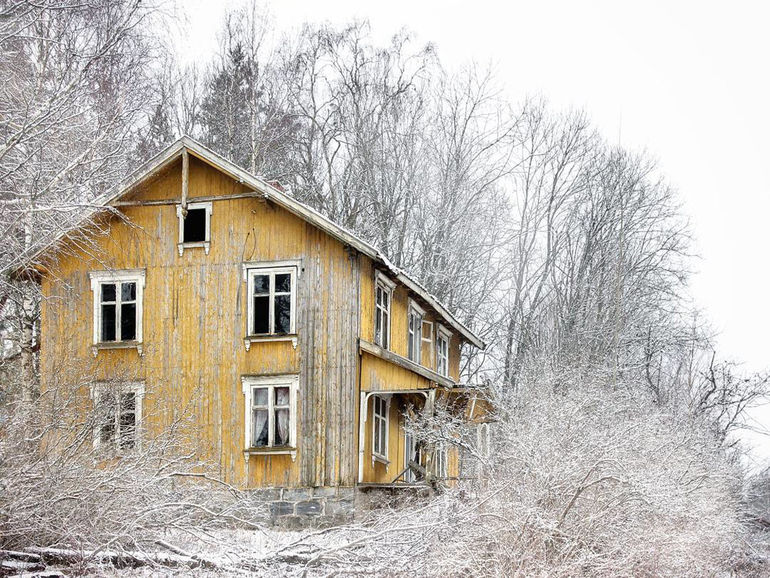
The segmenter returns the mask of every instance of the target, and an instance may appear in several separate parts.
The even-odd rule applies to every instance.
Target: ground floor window
[[[434,472],[437,477],[443,479],[447,478],[448,454],[447,447],[444,442],[437,442],[434,455]]]
[[[113,447],[120,450],[131,450],[139,446],[140,441],[139,437],[144,393],[144,386],[142,382],[97,382],[92,386],[91,394],[94,406],[94,445],[102,447]]]
[[[245,436],[247,449],[275,449],[296,447],[296,400],[298,385],[298,375],[285,375],[283,376],[260,376],[244,377],[242,381],[246,410],[245,419],[246,427]]]
[[[372,449],[373,455],[387,461],[388,449],[388,431],[389,427],[388,412],[388,408],[389,404],[387,399],[381,396],[373,396],[373,444]]]

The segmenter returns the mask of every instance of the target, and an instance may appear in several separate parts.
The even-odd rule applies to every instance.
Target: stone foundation
[[[274,525],[283,528],[290,529],[306,527],[329,526],[351,522],[354,518],[355,508],[355,488],[335,487],[318,487],[314,488],[270,488],[253,490],[252,494],[254,498],[265,502],[268,508],[270,522]]]

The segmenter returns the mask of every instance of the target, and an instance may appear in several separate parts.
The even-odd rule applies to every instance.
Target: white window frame
[[[395,283],[382,273],[378,269],[375,274],[374,297],[374,338],[375,344],[387,350],[391,350],[391,331],[393,304],[393,296],[395,287]],[[377,293],[378,289],[388,295],[388,307],[386,312],[387,316],[387,324],[383,328],[383,332],[387,332],[378,336],[377,329],[377,318],[381,315],[380,311],[385,311],[377,302]],[[383,344],[383,335],[387,338]]]
[[[445,442],[441,441],[440,442],[436,442],[434,450],[434,458],[433,463],[434,475],[440,479],[446,479],[448,476],[448,448]]]
[[[389,464],[389,435],[390,397],[382,395],[371,395],[372,403],[372,460],[381,462],[387,465]],[[376,440],[375,435],[380,421],[385,421],[385,432],[384,439],[380,437],[381,445],[384,441],[384,447],[377,448],[375,444]],[[374,401],[378,399],[382,402],[379,406],[384,407],[384,415],[378,414],[377,409],[378,404]],[[384,452],[378,451],[379,450],[384,450]]]
[[[291,261],[257,262],[243,263],[243,278],[247,285],[246,292],[247,310],[245,345],[247,352],[250,348],[251,343],[263,341],[291,341],[295,349],[297,345],[297,331],[296,326],[297,320],[298,284],[300,276],[301,266],[300,261],[295,260]],[[274,281],[276,274],[291,274],[291,295],[290,330],[288,334],[278,334],[274,332],[275,326],[273,302],[275,298]],[[269,326],[272,332],[264,334],[255,334],[253,324],[253,301],[254,279],[256,275],[271,275],[270,289]]]
[[[296,458],[297,444],[297,402],[299,387],[299,374],[286,374],[284,375],[258,376],[241,376],[242,390],[245,400],[244,427],[244,457],[248,460],[249,455],[276,454],[291,455],[293,462]],[[289,445],[277,447],[270,445],[263,447],[251,447],[252,429],[253,390],[257,388],[268,388],[268,420],[269,444],[271,444],[274,433],[274,391],[276,387],[288,387],[290,392],[289,409]]]
[[[132,270],[98,271],[89,272],[93,302],[93,318],[92,349],[95,357],[99,349],[129,347],[136,347],[140,355],[142,355],[143,334],[143,293],[145,285],[145,269],[136,269]],[[119,298],[120,290],[116,286],[116,341],[102,342],[100,332],[102,323],[101,300],[101,284],[116,284],[134,281],[136,285],[136,304],[135,339],[130,341],[121,341],[120,336],[120,302]]]
[[[426,311],[410,298],[408,303],[407,314],[407,358],[420,365],[422,357],[422,327]],[[419,322],[412,324],[413,316]],[[409,353],[410,345],[412,349],[411,356]]]
[[[176,211],[179,223],[178,228],[178,250],[179,256],[183,255],[185,249],[196,248],[203,247],[206,255],[208,255],[210,250],[211,222],[211,217],[213,208],[213,204],[210,202],[192,202],[187,204],[187,210],[202,209],[206,210],[204,242],[184,242],[184,223],[185,219],[183,215],[182,204],[176,206]]]
[[[450,349],[452,333],[446,329],[443,325],[438,324],[436,335],[436,372],[445,377],[449,377],[449,367]],[[446,343],[445,358],[442,354],[442,348],[439,341],[445,341]],[[442,369],[442,362],[443,361],[444,366]]]
[[[134,413],[135,417],[134,448],[127,450],[123,450],[120,446],[120,414],[119,407],[115,415],[115,430],[114,449],[118,451],[135,451],[141,449],[142,441],[142,435],[143,403],[145,395],[145,385],[143,381],[118,382],[101,381],[92,383],[90,387],[90,395],[95,411],[98,409],[99,399],[106,391],[115,394],[119,400],[120,395],[127,393],[133,393],[135,397]],[[101,434],[101,428],[103,424],[97,418],[93,427],[93,447],[98,448],[102,447]]]

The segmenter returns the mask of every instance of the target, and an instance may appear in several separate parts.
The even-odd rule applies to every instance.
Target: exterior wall
[[[113,218],[107,235],[98,239],[99,252],[61,259],[53,274],[43,280],[41,365],[44,380],[66,369],[94,376],[94,380],[117,378],[145,381],[144,418],[147,429],[157,431],[186,416],[199,427],[195,434],[200,456],[218,464],[223,479],[242,486],[351,486],[356,482],[357,454],[358,297],[359,293],[358,263],[341,244],[313,226],[270,203],[253,197],[214,201],[211,222],[211,250],[207,256],[202,248],[186,249],[181,257],[177,252],[178,224],[175,204],[125,207],[128,222]],[[245,460],[244,396],[241,387],[241,376],[299,373],[296,462],[289,455],[252,456]],[[247,352],[242,339],[246,331],[246,290],[241,263],[301,259],[298,283],[296,350],[290,342],[253,343]],[[143,357],[134,349],[100,350],[95,358],[92,353],[93,300],[88,271],[145,268]],[[201,196],[238,194],[244,190],[241,184],[192,157],[190,161],[189,202]],[[179,199],[181,190],[181,162],[177,162],[132,196],[144,200]]]
[[[435,343],[437,325],[440,321],[438,315],[415,296],[410,294],[407,288],[401,285],[397,285],[394,291],[391,306],[391,337],[389,350],[401,356],[406,358],[408,354],[408,310],[410,297],[416,301],[425,311],[425,320],[433,323],[433,342],[428,353],[421,356],[420,364],[432,370],[436,370]],[[371,259],[366,256],[359,256],[361,285],[360,300],[361,338],[370,342],[374,343],[375,284],[375,266]],[[460,338],[458,334],[445,324],[452,335],[449,347],[449,375],[455,382],[459,382],[460,346]]]

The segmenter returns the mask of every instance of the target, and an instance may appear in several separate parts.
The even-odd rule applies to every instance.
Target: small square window
[[[208,254],[210,249],[211,222],[212,206],[212,202],[200,202],[198,203],[189,203],[184,211],[181,205],[177,205],[177,214],[179,222],[178,250],[181,257],[185,249],[200,247],[204,248],[206,254]]]
[[[205,208],[196,208],[192,209],[188,209],[187,215],[183,219],[183,244],[204,242],[207,238],[206,231],[206,220],[207,212]]]

